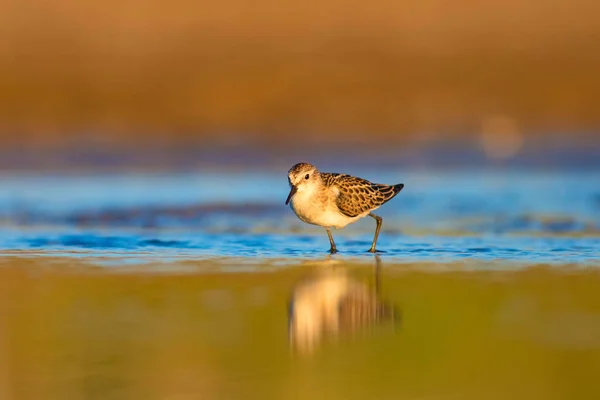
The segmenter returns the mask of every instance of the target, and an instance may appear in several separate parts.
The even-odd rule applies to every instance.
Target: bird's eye
[[[309,174],[306,174],[305,177],[306,180],[310,179],[309,178]]]

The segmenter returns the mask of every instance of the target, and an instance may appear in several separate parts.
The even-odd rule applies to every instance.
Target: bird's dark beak
[[[288,204],[293,196],[295,195],[297,191],[297,187],[294,185],[292,185],[291,188],[290,192],[286,200],[285,204],[288,205]]]

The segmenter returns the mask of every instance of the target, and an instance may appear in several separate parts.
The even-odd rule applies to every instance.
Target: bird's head
[[[312,188],[319,184],[321,179],[319,171],[315,166],[309,163],[298,163],[291,168],[288,173],[288,178],[291,189],[285,204],[287,205],[296,193]]]

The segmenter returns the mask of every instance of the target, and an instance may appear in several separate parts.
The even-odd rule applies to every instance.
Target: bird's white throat
[[[324,227],[341,228],[363,216],[351,218],[343,215],[335,205],[335,200],[336,192],[331,189],[317,183],[310,183],[298,188],[298,190],[291,200],[291,207],[300,220],[307,223]]]
[[[319,189],[319,185],[315,183],[308,183],[310,184],[298,185],[297,187],[297,191],[291,200],[292,209],[297,212],[299,208],[300,209],[309,207],[317,202]]]

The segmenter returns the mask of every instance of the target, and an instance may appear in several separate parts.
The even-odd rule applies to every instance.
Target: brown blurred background
[[[174,165],[220,159],[245,162],[255,156],[265,163],[284,158],[335,151],[335,144],[362,154],[382,154],[389,159],[410,158],[410,154],[435,150],[428,159],[439,160],[441,154],[474,150],[486,160],[509,160],[522,154],[592,162],[600,152],[600,3],[594,0],[517,1],[503,0],[338,1],[334,0],[293,2],[225,0],[220,2],[115,0],[101,2],[8,0],[0,3],[0,167]]]

